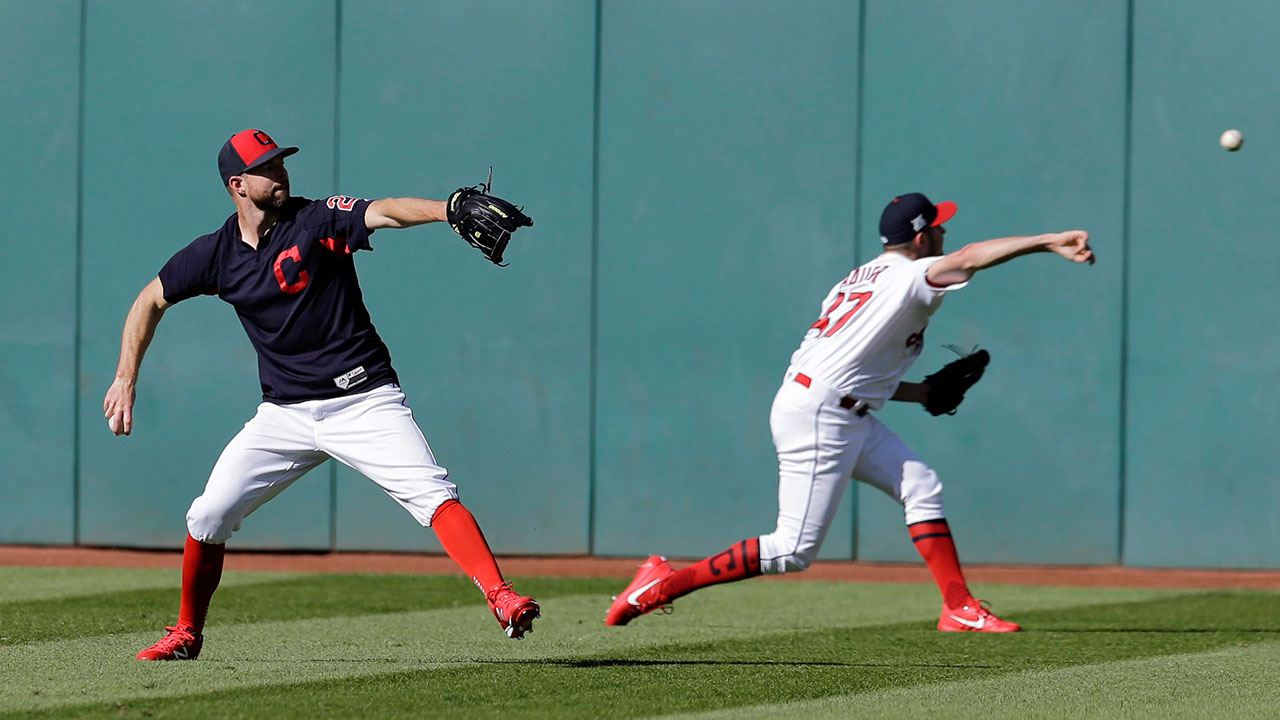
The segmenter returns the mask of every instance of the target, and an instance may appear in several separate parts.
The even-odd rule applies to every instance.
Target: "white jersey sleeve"
[[[834,286],[824,300],[819,319],[811,326],[791,359],[791,368],[817,379],[841,393],[854,396],[878,410],[889,399],[923,348],[925,331],[929,320],[949,291],[963,288],[967,283],[939,286],[930,282],[925,272],[939,257],[912,260],[898,253],[885,253],[874,260],[854,270]]]

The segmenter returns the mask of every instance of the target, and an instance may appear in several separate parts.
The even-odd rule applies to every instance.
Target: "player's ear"
[[[230,195],[244,197],[246,194],[244,190],[244,181],[242,176],[237,175],[229,178],[227,188]]]
[[[929,233],[927,229],[916,234],[912,241],[912,247],[919,252],[927,251],[929,247]]]

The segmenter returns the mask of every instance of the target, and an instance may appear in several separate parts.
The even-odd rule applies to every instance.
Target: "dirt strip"
[[[1131,587],[1280,589],[1280,571],[1142,569],[1111,566],[1079,567],[1039,566],[970,566],[964,572],[971,582],[1012,584]],[[378,553],[321,553],[309,554],[240,552],[228,551],[225,569],[235,571],[362,572],[444,574],[459,572],[451,560],[442,555]],[[156,567],[177,569],[181,567],[180,551],[68,547],[0,546],[0,566]],[[514,576],[628,577],[633,574],[640,558],[544,557],[511,557],[499,558],[504,573]],[[769,577],[772,581],[815,580],[858,582],[931,582],[930,574],[923,564],[871,563],[822,561],[801,574]]]

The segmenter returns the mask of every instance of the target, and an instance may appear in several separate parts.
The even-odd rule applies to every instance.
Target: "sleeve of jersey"
[[[161,281],[166,302],[172,304],[203,294],[216,294],[218,290],[216,266],[216,233],[199,237],[172,256],[161,269],[158,275]]]
[[[967,281],[948,285],[942,285],[936,284],[929,279],[927,273],[930,266],[942,258],[938,257],[929,257],[914,261],[913,265],[916,272],[915,276],[914,287],[915,294],[921,301],[928,302],[935,299],[948,292],[961,289],[967,286]]]
[[[359,250],[372,250],[369,238],[372,233],[365,224],[365,213],[371,200],[340,196],[334,196],[315,204],[325,217],[325,223],[328,234],[320,241],[335,252],[351,254]]]

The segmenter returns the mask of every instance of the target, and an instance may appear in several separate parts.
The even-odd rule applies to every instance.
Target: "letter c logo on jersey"
[[[306,270],[299,271],[297,282],[291,284],[287,282],[283,269],[284,260],[291,260],[295,263],[299,263],[301,259],[299,247],[295,245],[279,254],[274,262],[274,270],[279,286],[285,293],[296,294],[305,288],[309,281],[309,275]]]

